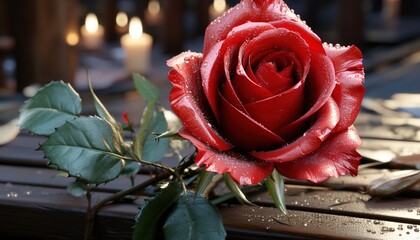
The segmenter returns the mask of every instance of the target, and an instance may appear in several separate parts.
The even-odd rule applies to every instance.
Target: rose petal
[[[289,178],[295,179],[308,180],[314,182],[321,182],[331,177],[336,177],[350,173],[352,176],[357,175],[358,167],[361,157],[356,150],[361,143],[360,139],[355,128],[352,126],[345,131],[330,135],[318,150],[297,160],[283,163],[276,164],[276,167],[280,174]]]
[[[311,53],[307,44],[299,35],[284,28],[279,28],[266,31],[260,34],[251,40],[246,44],[242,45],[238,57],[238,68],[242,65],[244,61],[250,59],[250,63],[251,67],[255,66],[259,63],[262,56],[260,53],[270,51],[272,51],[265,56],[271,56],[273,60],[279,57],[275,54],[285,54],[289,60],[291,60],[296,63],[294,71],[299,78],[304,79],[309,72],[311,59]]]
[[[305,89],[308,89],[305,93],[306,98],[305,103],[310,107],[308,111],[302,116],[297,120],[287,126],[281,130],[284,133],[282,134],[289,135],[285,133],[292,133],[305,121],[315,113],[329,100],[336,85],[334,67],[330,60],[327,56],[314,52],[311,56],[311,67],[305,83]]]
[[[285,28],[300,35],[301,39],[302,37],[308,45],[310,49],[311,52],[317,52],[323,54],[325,54],[325,52],[320,38],[312,31],[311,31],[309,27],[303,25],[301,21],[279,20],[280,21],[276,21],[269,23],[271,24],[276,28]]]
[[[335,130],[339,132],[347,128],[352,125],[356,118],[360,109],[361,103],[364,95],[365,89],[363,85],[364,79],[364,69],[362,63],[362,54],[358,48],[354,46],[343,48],[329,47],[328,45],[324,45],[327,54],[331,59],[336,70],[337,85],[333,93],[333,96],[339,106],[341,115],[339,123]]]
[[[321,145],[323,141],[325,141],[339,121],[339,110],[337,105],[333,99],[329,99],[325,105],[319,110],[312,126],[306,131],[304,135],[289,144],[282,147],[278,149],[270,151],[256,152],[252,152],[251,155],[263,160],[279,162],[279,163],[284,162],[292,161],[300,158],[318,149]]]
[[[274,96],[271,92],[257,84],[260,80],[252,80],[253,75],[251,74],[249,69],[258,64],[259,59],[265,57],[260,53],[267,53],[269,58],[271,55],[275,59],[277,53],[282,53],[290,56],[291,60],[297,59],[294,71],[302,79],[297,79],[295,83],[297,83],[304,80],[309,70],[310,58],[310,53],[306,44],[300,36],[286,29],[271,29],[260,34],[248,42],[242,45],[239,51],[238,60],[237,74],[232,81],[232,84],[238,96],[244,104],[262,100]],[[271,76],[271,78],[275,78],[277,76]],[[247,63],[248,58],[251,62]]]
[[[220,119],[222,123],[220,127],[225,137],[237,147],[247,151],[256,150],[272,149],[273,148],[285,144],[285,141],[259,123],[254,120],[250,118],[227,101],[224,97],[220,95]]]
[[[293,76],[293,63],[285,67],[279,72],[276,64],[272,61],[267,61],[260,64],[257,69],[255,74],[258,80],[260,80],[260,84],[265,88],[274,94],[279,94],[289,89],[295,84]]]
[[[241,102],[246,103],[257,101],[273,96],[273,94],[268,90],[251,80],[251,78],[244,72],[242,72],[235,75],[231,83],[236,94],[241,101]]]
[[[230,32],[225,40],[215,43],[205,56],[203,60],[203,64],[201,68],[202,82],[205,95],[207,98],[216,118],[219,119],[218,108],[218,93],[221,83],[226,80],[223,71],[225,67],[223,61],[226,54],[233,56],[236,56],[239,48],[247,39],[252,38],[260,33],[274,28],[273,26],[267,23],[261,23],[249,22],[236,27]],[[229,47],[229,52],[225,54],[225,53]],[[229,64],[226,68],[231,69]]]
[[[236,152],[234,149],[223,152],[209,146],[197,139],[190,133],[184,129],[180,129],[180,135],[191,141],[196,147],[198,151],[195,161],[199,166],[206,165],[206,170],[219,173],[220,174],[229,173],[233,180],[242,185],[249,185],[258,183],[271,174],[274,168],[274,163],[259,160],[245,153]]]
[[[220,150],[227,150],[232,148],[232,145],[222,138],[212,124],[212,116],[208,104],[205,99],[201,86],[200,68],[202,60],[202,55],[198,53],[184,52],[167,61],[168,66],[173,68],[169,73],[169,80],[172,82],[173,86],[170,93],[169,98],[173,110],[183,123],[186,128],[202,141]]]
[[[284,127],[290,123],[297,119],[302,115],[304,108],[304,89],[301,83],[298,84],[293,87],[294,88],[276,96],[259,101],[244,105],[251,118],[260,123],[268,129],[272,131],[284,139],[289,136],[282,136],[281,134]]]
[[[231,82],[230,76],[232,72],[234,72],[232,68],[234,68],[236,64],[232,63],[234,64],[224,64],[226,80],[223,85],[221,91],[220,91],[223,97],[224,96],[227,101],[233,105],[233,106],[247,115],[249,115],[248,114],[241,101],[237,95]],[[232,52],[228,50],[225,55],[224,60],[225,63],[228,62],[230,63],[236,59],[233,55],[228,53]]]
[[[295,14],[292,13],[285,3],[281,0],[269,0],[263,1],[243,0],[238,4],[227,11],[227,12],[217,19],[210,23],[205,32],[204,47],[203,52],[205,56],[216,43],[225,39],[230,31],[235,27],[248,22],[270,22],[286,18],[290,19],[292,18],[297,19]]]

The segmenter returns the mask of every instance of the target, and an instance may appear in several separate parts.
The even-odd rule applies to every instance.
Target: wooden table
[[[218,206],[228,234],[228,239],[420,239],[420,187],[414,187],[397,197],[389,199],[375,199],[364,193],[365,188],[371,181],[384,175],[389,170],[384,168],[362,169],[356,178],[345,176],[330,180],[323,184],[317,185],[301,181],[287,180],[287,207],[290,214],[286,217],[281,215],[274,206],[267,193],[263,191],[252,195],[251,200],[259,207],[248,207],[232,202]],[[86,199],[73,197],[67,194],[65,188],[73,179],[61,176],[59,172],[46,167],[47,160],[43,158],[42,151],[34,151],[45,139],[22,132],[11,144],[0,147],[0,239],[82,239],[84,226],[85,211],[87,204]],[[419,133],[420,127],[415,120],[401,124],[401,119],[397,120],[370,113],[360,113],[357,125],[363,138],[362,149],[375,150],[387,149],[396,153],[420,153],[419,134],[410,135],[404,134],[408,131]],[[130,239],[135,216],[145,197],[138,196],[133,200],[111,204],[101,209],[97,216],[93,233],[95,239]],[[94,190],[93,197],[94,202],[131,185],[127,177],[121,177],[115,181],[100,186]],[[148,179],[149,175],[143,173],[136,176],[135,182],[140,183]]]

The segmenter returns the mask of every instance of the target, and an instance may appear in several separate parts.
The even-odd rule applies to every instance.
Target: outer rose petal
[[[313,152],[317,150],[322,144],[327,138],[328,140],[330,134],[339,121],[339,112],[337,104],[330,98],[325,105],[317,112],[318,116],[315,120],[315,122],[305,134],[293,142],[278,149],[270,151],[255,152],[249,153],[260,159],[268,161],[272,161],[280,163],[284,162],[293,161]]]
[[[361,143],[360,139],[354,126],[351,126],[345,131],[330,135],[318,150],[308,155],[294,161],[276,164],[276,167],[281,175],[294,179],[309,180],[313,182],[321,182],[330,177],[335,177],[347,174],[357,175],[358,167],[361,157],[356,150]]]
[[[320,38],[312,31],[300,21],[280,20],[281,21],[276,21],[271,23],[274,27],[279,28],[285,28],[291,31],[299,34],[305,41],[309,46],[311,52],[318,52],[324,54],[325,52],[322,46],[322,43]]]
[[[185,127],[189,129],[194,135],[202,141],[220,150],[227,150],[232,148],[232,145],[225,140],[218,134],[217,130],[212,127],[211,122],[212,116],[208,105],[205,101],[205,97],[202,90],[201,85],[200,67],[202,60],[202,55],[198,53],[184,52],[167,61],[169,67],[173,67],[169,74],[169,79],[172,83],[173,87],[170,93],[169,97],[171,104],[173,110],[183,123]],[[187,59],[188,63],[184,60]]]
[[[304,115],[281,130],[281,136],[286,139],[293,138],[297,138],[296,133],[300,133],[296,129],[300,129],[302,125],[310,119],[331,97],[336,85],[334,67],[329,58],[325,55],[317,53],[312,53],[311,57],[311,68],[305,83],[305,88],[309,90],[305,94],[306,99],[306,103],[310,108]]]
[[[337,85],[333,93],[333,97],[339,105],[341,116],[339,124],[334,131],[342,131],[352,125],[358,115],[365,90],[363,85],[364,79],[364,69],[362,63],[362,54],[358,48],[354,46],[347,48],[341,48],[329,47],[328,45],[324,45],[327,55],[332,61],[336,71]]]
[[[236,26],[249,22],[269,22],[287,18],[296,17],[282,0],[267,0],[263,1],[259,0],[242,0],[240,3],[230,9],[223,15],[211,23],[207,28],[205,34],[203,54],[206,55],[215,44],[220,41],[225,39],[229,32]],[[281,13],[281,9],[284,9],[285,13]]]
[[[219,173],[220,174],[229,173],[233,180],[242,185],[249,185],[258,183],[271,174],[274,169],[274,163],[259,160],[247,154],[237,152],[233,149],[225,152],[215,149],[207,145],[196,138],[183,127],[179,132],[180,135],[189,140],[195,145],[198,151],[195,161],[199,166],[206,165],[206,170]]]

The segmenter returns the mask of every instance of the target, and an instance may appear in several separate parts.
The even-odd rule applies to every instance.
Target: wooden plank
[[[357,118],[355,124],[360,136],[363,138],[378,139],[400,140],[413,141],[420,141],[420,126],[420,119],[416,118],[389,117],[385,117],[374,114],[360,113]]]
[[[70,196],[62,189],[4,184],[0,184],[0,235],[2,238],[25,239],[82,239],[83,235],[85,211],[87,204],[85,198],[77,198]],[[135,216],[142,201],[136,201],[133,203],[124,203],[114,204],[104,207],[99,213],[96,219],[94,233],[95,239],[130,239]],[[108,194],[100,193],[95,193],[92,197],[94,202],[109,195]]]
[[[292,185],[298,185],[306,187],[312,187],[316,186],[325,187],[330,189],[334,189],[354,191],[365,191],[367,187],[371,184],[371,182],[386,175],[391,172],[387,169],[366,168],[368,169],[361,169],[356,177],[351,176],[349,175],[341,176],[337,178],[331,178],[320,184],[316,184],[308,181],[304,181],[291,179],[285,179],[285,183]],[[420,196],[420,185],[418,184],[411,187],[404,192],[404,196]]]
[[[290,210],[287,217],[280,215],[278,209],[267,207],[229,206],[219,207],[219,209],[229,235],[228,239],[333,239],[379,239],[386,240],[405,239],[415,239],[419,236],[418,231],[418,225],[390,221],[374,220],[376,219],[351,217],[319,213]]]
[[[388,221],[402,222],[410,224],[420,224],[420,199],[416,198],[403,198],[381,199],[377,199],[363,193],[348,191],[343,191],[327,189],[312,189],[305,187],[290,186],[287,186],[286,198],[287,208],[290,210],[297,210],[311,212],[325,213],[335,215],[347,216],[374,219]],[[251,197],[257,205],[275,207],[270,197],[267,192],[264,192]]]
[[[403,236],[413,237],[418,236],[418,226],[400,222],[344,216],[313,212],[290,210],[288,217],[281,216],[277,209],[269,207],[253,207],[232,205],[219,207],[221,214],[228,233],[228,239],[310,239],[396,239]],[[84,211],[87,202],[80,198],[73,198],[60,189],[0,184],[0,236],[11,236],[15,238],[70,239],[80,239],[83,233]],[[95,239],[130,239],[134,217],[142,203],[138,200],[133,203],[122,203],[109,205],[99,212],[94,232]],[[103,193],[94,193],[94,202],[108,195]]]
[[[61,172],[56,170],[45,168],[38,168],[18,166],[10,166],[0,165],[0,183],[5,183],[21,185],[38,186],[52,188],[60,188],[64,189],[71,183],[76,179],[70,178],[60,175]],[[105,184],[102,184],[92,190],[96,191],[114,193],[121,190],[131,187],[131,182],[129,178],[125,176],[120,176],[120,177],[112,181]],[[137,174],[134,181],[135,184],[139,184],[149,179],[151,175]]]

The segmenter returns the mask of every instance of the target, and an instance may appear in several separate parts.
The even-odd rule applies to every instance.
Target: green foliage
[[[193,197],[195,196],[192,194],[183,194],[168,217],[163,228],[164,236],[164,240],[176,240],[180,239],[187,240],[193,240],[197,239],[204,240],[210,240],[225,239],[226,235],[222,221],[218,212],[214,205],[213,205],[206,199],[200,196]]]
[[[106,120],[113,125],[118,128],[122,127],[121,126],[109,112],[97,96],[94,91],[92,86],[90,77],[87,71],[87,76],[89,85],[89,89],[93,98],[96,111],[98,114],[98,116]]]
[[[76,180],[76,181],[70,184],[67,188],[67,192],[71,195],[77,197],[85,196],[87,194],[89,187],[87,184],[81,181]]]
[[[38,135],[48,135],[53,133],[55,129],[63,125],[67,121],[75,119],[81,113],[81,100],[79,96],[71,86],[61,81],[56,82],[51,82],[38,91],[36,95],[27,101],[24,104],[20,111],[19,124],[21,128],[26,129]]]
[[[284,214],[287,214],[286,206],[285,193],[284,195],[285,190],[283,177],[276,171],[278,170],[274,170],[272,174],[265,181],[267,188],[272,199],[277,208]]]
[[[139,94],[143,99],[146,103],[153,101],[159,101],[160,97],[160,90],[144,77],[138,74],[134,74],[133,76],[134,84]]]
[[[134,151],[137,156],[141,159],[145,161],[152,162],[157,162],[161,160],[164,156],[166,152],[169,147],[169,139],[165,138],[161,138],[157,139],[156,136],[160,133],[167,132],[167,123],[163,113],[156,104],[156,100],[152,100],[147,106],[144,111],[139,131],[135,138],[134,143]]]
[[[207,171],[203,169],[201,173],[200,174],[198,181],[197,186],[195,190],[195,194],[196,196],[202,194],[207,187],[209,185],[216,173],[214,172]]]
[[[126,151],[124,143],[120,133],[110,124],[106,120],[95,117],[89,117],[85,118],[80,118],[67,122],[48,137],[47,141],[41,145],[41,148],[50,160],[50,165],[65,171],[70,175],[84,180],[90,183],[100,184],[116,178],[120,173],[124,166],[123,159]]]
[[[141,164],[139,162],[131,161],[126,161],[125,165],[122,171],[121,170],[121,175],[132,176],[133,176],[138,173],[139,169],[140,171]]]
[[[147,203],[141,210],[137,218],[136,224],[132,238],[134,240],[153,240],[157,239],[157,235],[161,223],[164,219],[163,218],[167,212],[169,208],[173,206],[174,203],[178,201],[180,194],[182,190],[180,183],[176,181],[171,181],[167,187],[163,189],[161,193],[154,198],[147,202]]]
[[[229,173],[225,173],[224,175],[223,173],[223,178],[226,185],[232,193],[233,193],[240,203],[252,206],[255,206],[255,204],[251,203],[246,197],[236,182],[230,177]]]

